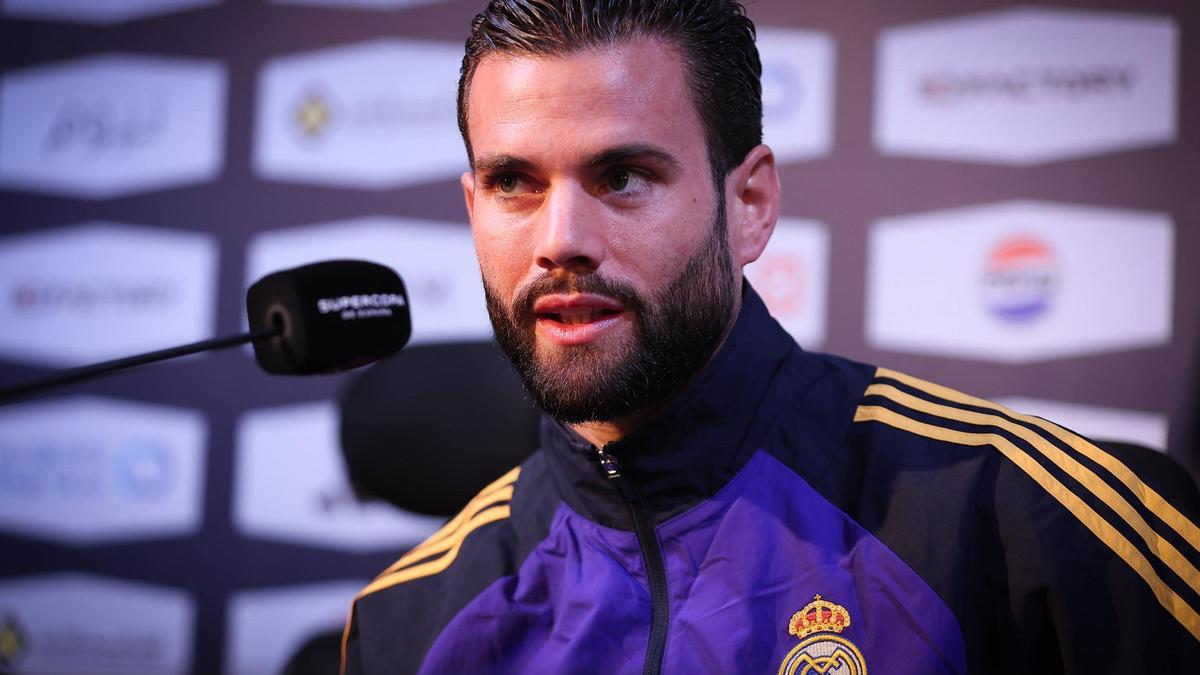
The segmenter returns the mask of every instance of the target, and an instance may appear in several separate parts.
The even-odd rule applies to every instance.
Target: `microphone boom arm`
[[[208,339],[188,344],[60,371],[10,387],[0,389],[0,406],[25,397],[51,389],[97,377],[109,373],[205,351],[224,349],[259,340],[279,336],[283,330],[281,326],[272,326],[246,333]]]

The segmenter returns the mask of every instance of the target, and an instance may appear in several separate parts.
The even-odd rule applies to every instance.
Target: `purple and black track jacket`
[[[789,673],[830,675],[969,673],[1200,673],[1200,534],[1194,483],[1157,477],[1118,445],[1105,449],[1049,422],[889,370],[800,350],[747,285],[740,316],[719,353],[666,413],[633,435],[598,449],[550,420],[543,424],[541,450],[486,489],[434,536],[397,561],[357,596],[345,632],[344,673]]]

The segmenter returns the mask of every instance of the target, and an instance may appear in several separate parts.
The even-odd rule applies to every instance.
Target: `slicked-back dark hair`
[[[707,149],[714,180],[721,180],[762,140],[761,64],[755,42],[755,29],[740,3],[732,0],[490,0],[485,10],[475,17],[467,42],[458,88],[458,123],[470,158],[474,161],[467,125],[470,85],[481,59],[491,54],[551,56],[611,45],[624,40],[650,38],[662,40],[680,50],[692,100],[705,132]]]

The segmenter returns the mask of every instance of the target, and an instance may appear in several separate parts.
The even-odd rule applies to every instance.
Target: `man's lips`
[[[613,299],[598,295],[582,293],[543,295],[533,305],[538,333],[555,343],[566,345],[583,344],[594,340],[623,321],[627,313],[623,305]]]
[[[542,296],[533,304],[533,311],[538,319],[547,319],[570,325],[588,323],[623,312],[624,308],[620,303],[607,297],[591,294],[574,293],[565,295],[559,294]]]

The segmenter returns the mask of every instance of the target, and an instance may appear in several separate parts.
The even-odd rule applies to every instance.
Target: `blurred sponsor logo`
[[[773,62],[768,64],[764,64],[762,78],[764,115],[769,115],[775,120],[782,122],[795,117],[799,111],[799,105],[804,98],[803,85],[794,66],[784,63]]]
[[[247,286],[266,274],[308,263],[335,258],[368,260],[389,266],[400,274],[406,284],[413,324],[412,343],[489,339],[493,335],[484,303],[482,283],[469,228],[465,225],[374,216],[351,220],[302,226],[260,233],[250,242],[248,252]]]
[[[339,449],[337,408],[331,401],[247,412],[240,420],[237,429],[234,495],[234,521],[236,529],[245,536],[289,541],[354,551],[390,550],[412,544],[430,535],[442,520],[408,513],[381,502],[360,502],[353,494]]]
[[[315,91],[305,93],[296,108],[295,121],[301,135],[306,138],[321,138],[328,127],[332,116],[330,95]]]
[[[122,541],[192,533],[200,527],[207,434],[205,418],[193,411],[79,396],[71,399],[13,405],[0,410],[0,530],[76,544]]]
[[[466,167],[466,157],[458,131],[456,115],[456,84],[462,56],[461,46],[431,42],[385,40],[278,58],[268,63],[260,74],[254,160],[257,172],[266,178],[376,189],[381,189],[459,175]],[[397,71],[408,75],[396,78]]]
[[[13,289],[12,304],[15,312],[25,315],[43,312],[131,312],[152,311],[168,306],[173,300],[173,288],[169,283],[154,281],[135,281],[131,283],[120,280],[108,280],[99,284],[87,285],[69,280],[24,279]]]
[[[0,651],[15,644],[15,660],[21,673],[52,673],[56,675],[143,675],[189,672],[195,609],[190,598],[182,592],[158,587],[79,574],[54,574],[0,581]]]
[[[831,37],[825,33],[764,27],[759,29],[757,39],[763,69],[761,78],[763,110],[764,142],[770,145],[780,161],[791,161],[819,157],[828,153],[832,144],[834,97],[835,48]]]
[[[7,612],[0,619],[0,666],[10,669],[15,668],[26,652],[26,635],[18,619],[13,613]]]
[[[982,280],[985,302],[991,312],[1001,319],[1012,321],[1025,321],[1041,316],[1049,307],[1059,282],[1057,265],[1053,251],[1035,237],[1018,235],[1005,238],[988,252]]]
[[[135,500],[157,501],[168,495],[176,485],[178,468],[174,455],[169,448],[154,439],[138,438],[130,441],[120,452],[117,457],[116,469],[117,483],[121,493]]]
[[[1094,440],[1114,441],[1137,444],[1162,452],[1166,452],[1168,436],[1168,417],[1161,414],[1023,397],[1002,397],[995,401],[1020,413],[1041,417]]]
[[[342,131],[354,130],[367,134],[397,133],[413,124],[435,125],[442,121],[445,111],[444,101],[436,97],[421,100],[390,95],[394,92],[380,92],[375,98],[364,98],[347,105],[338,100],[328,87],[314,86],[300,97],[293,110],[294,130],[303,138],[315,141],[327,139]]]
[[[1174,227],[1166,214],[1030,201],[1011,202],[881,219],[872,225],[869,236],[867,314],[867,340],[875,348],[1007,362],[1024,362],[1167,344],[1172,334]]]
[[[1076,10],[1015,8],[955,19],[933,21],[884,30],[879,41],[874,141],[882,153],[1026,165],[1173,142],[1176,138],[1177,54],[1178,29],[1170,17]]]
[[[366,585],[367,581],[336,581],[332,582],[239,592],[231,596],[227,630],[227,646],[225,672],[229,675],[258,675],[268,673],[282,673],[289,660],[312,638],[342,631],[352,599]]]
[[[98,99],[84,103],[72,101],[58,110],[44,141],[45,154],[50,156],[73,152],[92,155],[108,152],[133,152],[163,141],[167,128],[167,108],[164,98],[153,96],[139,100],[122,101],[125,105],[119,107],[112,99]]]
[[[1116,96],[1127,97],[1135,93],[1136,72],[1128,66],[1099,64],[1085,67],[1062,67],[1022,68],[1004,72],[961,72],[948,70],[931,73],[921,78],[919,85],[921,95],[930,103],[948,105],[965,104],[979,101],[994,100],[1012,103],[1032,103],[1058,101],[1080,101],[1093,97]]]
[[[0,5],[0,13],[13,16],[97,24],[111,24],[148,16],[164,14],[185,9],[218,4],[221,0],[104,0],[100,2],[93,0],[4,0]]]
[[[213,236],[110,223],[92,223],[0,239],[0,320],[5,328],[0,333],[0,356],[56,365],[76,365],[199,340],[211,336],[214,315],[218,248]]]
[[[824,225],[814,221],[781,218],[766,249],[757,261],[745,267],[744,274],[763,299],[769,311],[794,338],[807,349],[815,348],[824,341],[828,269],[828,232]]]
[[[221,63],[173,58],[107,55],[10,72],[0,80],[0,184],[28,190],[100,199],[211,180],[219,173],[223,160],[226,71]]]

